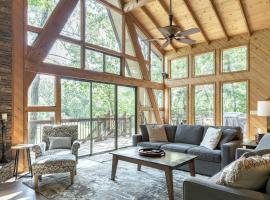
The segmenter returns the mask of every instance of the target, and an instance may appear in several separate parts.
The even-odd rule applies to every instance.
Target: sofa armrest
[[[241,142],[240,140],[236,140],[234,141],[233,141],[223,144],[221,148],[221,159],[222,157],[221,166],[222,168],[226,166],[231,163],[231,162],[235,160],[235,155],[236,149],[240,147]]]
[[[270,198],[270,195],[250,190],[233,188],[221,185],[216,184],[207,180],[203,180],[196,178],[189,178],[184,181],[183,186],[183,200],[265,200]]]
[[[41,144],[35,144],[32,148],[32,150],[35,154],[35,158],[37,158],[41,156],[45,153],[46,145],[46,143],[44,142],[39,143]]]
[[[80,147],[80,142],[78,141],[74,141],[71,148],[72,154],[76,156],[76,160],[78,160],[78,151]]]
[[[248,152],[251,152],[255,150],[252,149],[238,148],[237,147],[235,155],[235,159],[238,159],[239,158],[244,154]]]
[[[140,134],[136,134],[132,136],[132,142],[133,146],[137,146],[138,143],[142,141],[142,135]]]

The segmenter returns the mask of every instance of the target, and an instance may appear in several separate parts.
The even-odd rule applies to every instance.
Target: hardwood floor
[[[17,200],[21,199],[26,200],[46,200],[48,199],[44,197],[38,193],[37,193],[32,189],[26,186],[19,181],[15,181],[17,182],[12,182],[4,183],[0,184],[0,200]]]

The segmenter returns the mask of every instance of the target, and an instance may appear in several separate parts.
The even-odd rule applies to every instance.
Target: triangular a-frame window
[[[119,52],[121,51],[122,37],[121,31],[122,27],[122,18],[121,14],[120,14],[115,11],[109,9],[98,3],[94,0],[86,0],[86,6],[85,4],[86,12],[86,17],[85,21],[86,25],[85,30],[85,40],[86,42]]]

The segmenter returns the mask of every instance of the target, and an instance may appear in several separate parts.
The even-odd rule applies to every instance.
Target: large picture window
[[[163,71],[163,62],[162,57],[157,54],[153,51],[151,51],[151,79],[152,81],[162,83],[163,81],[162,73]]]
[[[222,52],[222,72],[232,72],[243,71],[248,69],[248,50],[247,46],[239,46],[241,47],[237,47],[228,49],[224,49]]]
[[[209,53],[198,54],[200,55],[195,55],[194,58],[193,75],[196,76],[202,76],[211,75],[215,74],[215,53],[213,52],[207,52]]]
[[[186,78],[188,77],[188,56],[184,56],[186,57],[183,57],[171,60],[170,63],[170,67],[171,79]]]
[[[215,125],[215,119],[214,115],[215,111],[215,85],[213,84],[206,84],[202,85],[195,85],[194,88],[194,114],[194,121],[196,125]]]
[[[247,108],[248,102],[248,83],[247,81],[243,81],[244,82],[223,83],[222,88],[222,118],[223,125],[230,126],[240,126],[245,134],[247,131],[247,116],[248,112]]]
[[[187,121],[188,113],[188,87],[179,87],[175,88],[171,88],[171,112],[170,110],[171,116],[171,123],[174,124],[186,124],[188,120]]]

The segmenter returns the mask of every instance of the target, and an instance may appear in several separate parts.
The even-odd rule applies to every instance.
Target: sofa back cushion
[[[140,125],[141,132],[142,136],[142,141],[149,141],[149,136],[148,131],[146,125]]]
[[[177,126],[175,125],[164,125],[167,136],[167,138],[169,142],[173,142],[175,141],[175,137]]]
[[[182,143],[193,144],[198,145],[201,143],[203,136],[203,128],[202,126],[188,125],[178,125],[176,131],[175,138],[175,142]]]

